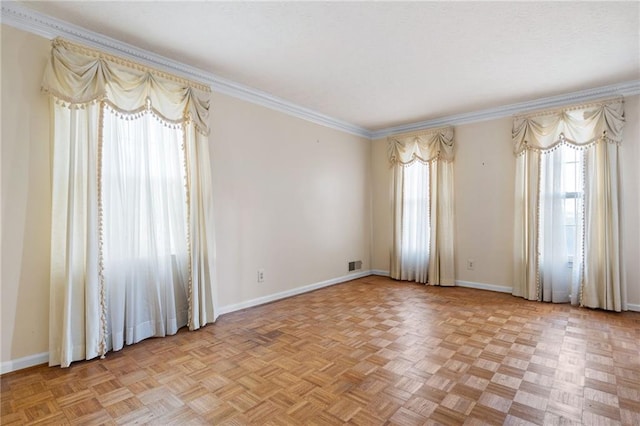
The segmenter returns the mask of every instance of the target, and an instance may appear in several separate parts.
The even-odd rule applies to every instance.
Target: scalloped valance
[[[453,161],[454,157],[454,134],[452,126],[443,128],[431,129],[414,133],[388,137],[389,147],[389,159],[392,164],[409,164],[415,161],[427,162],[437,158],[444,161]]]
[[[519,155],[526,150],[547,151],[552,149],[560,144],[565,144],[584,147],[600,140],[618,144],[622,143],[622,136],[625,119],[622,98],[609,101],[523,116],[514,118],[512,134],[515,155]]]
[[[119,109],[128,112],[137,111],[150,105],[159,115],[170,121],[193,121],[201,133],[208,133],[208,123],[210,88],[205,85],[187,80],[134,62],[76,44],[57,37],[52,43],[51,55],[46,67],[42,84],[43,91],[64,102],[73,105],[80,105],[107,99]]]

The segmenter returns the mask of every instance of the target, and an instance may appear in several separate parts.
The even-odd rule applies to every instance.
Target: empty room
[[[1,1],[1,141],[0,424],[399,425],[640,425],[640,2],[429,2]]]

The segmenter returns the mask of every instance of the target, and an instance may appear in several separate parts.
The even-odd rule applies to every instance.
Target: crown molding
[[[55,18],[40,13],[12,1],[2,1],[1,6],[2,23],[50,39],[60,36],[75,42],[80,43],[154,67],[209,85],[214,92],[221,93],[311,122],[368,139],[377,139],[397,134],[444,126],[452,126],[501,118],[533,111],[617,96],[628,96],[640,94],[640,79],[616,84],[492,108],[458,114],[376,130],[370,130],[298,105],[270,94],[162,56]]]
[[[369,130],[298,105],[270,94],[235,82],[191,66],[170,59],[81,27],[35,11],[16,2],[8,1],[2,1],[1,8],[2,23],[50,39],[60,36],[69,40],[102,50],[108,53],[120,56],[209,85],[214,92],[220,93],[256,104],[321,125],[370,139],[371,134]]]
[[[496,119],[534,111],[586,102],[618,96],[628,96],[640,94],[640,79],[626,82],[549,97],[497,107],[471,112],[452,115],[439,118],[390,127],[371,132],[371,139],[378,139],[401,133],[423,130],[430,128],[459,125]]]
[[[207,80],[213,91],[225,94],[293,116],[321,125],[355,135],[371,139],[372,132],[365,128],[329,116],[301,106],[256,89],[245,86],[227,79],[216,77],[216,80]]]

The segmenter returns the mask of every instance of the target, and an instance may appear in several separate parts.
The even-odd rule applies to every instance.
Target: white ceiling
[[[73,2],[47,1],[22,3],[29,8],[287,100],[293,103],[370,130],[374,130],[639,79],[640,75],[640,2],[289,2]]]

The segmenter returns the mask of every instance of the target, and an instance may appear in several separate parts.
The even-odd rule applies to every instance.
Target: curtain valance
[[[595,104],[587,105],[530,115],[515,117],[513,125],[512,136],[514,147],[514,154],[518,155],[527,150],[545,151],[550,150],[562,143],[578,146],[585,146],[596,142],[600,140],[618,144],[622,142],[622,130],[625,122],[622,98]]]
[[[453,127],[447,127],[445,128],[431,129],[417,133],[393,136],[388,137],[389,145],[389,159],[392,164],[408,164],[416,160],[426,162],[437,158],[448,162],[454,159]]]
[[[57,37],[52,43],[51,56],[47,64],[42,84],[42,90],[63,101],[72,105],[84,104],[105,99],[110,101],[116,108],[128,112],[133,112],[147,107],[149,102],[154,110],[164,118],[170,121],[180,121],[193,120],[198,130],[204,133],[208,133],[208,121],[210,88],[205,85],[197,83],[166,73],[143,66],[134,62],[69,42]]]

